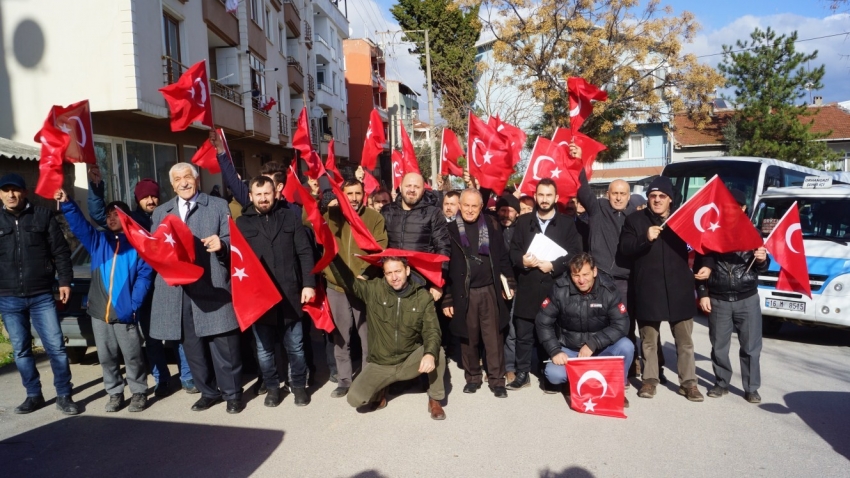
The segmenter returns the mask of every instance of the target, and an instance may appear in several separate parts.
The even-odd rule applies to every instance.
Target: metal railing
[[[210,84],[211,94],[215,95],[243,107],[243,95],[232,88],[220,83],[214,79],[210,79]]]
[[[283,4],[288,4],[295,10],[296,16],[297,14],[300,20],[300,11],[294,0],[283,0]]]
[[[289,125],[289,118],[284,113],[280,112],[278,113],[279,119],[279,134],[285,136],[289,137],[290,135],[289,130],[290,132]]]
[[[262,97],[258,96],[252,98],[252,107],[254,111],[269,117],[269,112],[265,111],[262,106],[264,106]]]
[[[164,82],[166,85],[175,83],[185,71],[189,68],[175,59],[163,54],[162,58],[163,64]]]
[[[287,64],[291,66],[294,66],[297,71],[303,75],[303,70],[301,66],[300,62],[293,57],[291,56],[287,56]]]
[[[307,76],[308,80],[308,92],[312,95],[316,94],[315,93],[315,81],[312,75],[308,74]]]
[[[334,94],[333,90],[331,87],[324,83],[318,83],[318,85],[319,89],[328,93],[333,94]]]
[[[308,47],[312,48],[313,42],[313,38],[312,29],[309,23],[305,20],[304,23],[304,35],[305,43]]]

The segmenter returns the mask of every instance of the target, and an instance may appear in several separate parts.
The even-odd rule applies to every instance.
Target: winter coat
[[[686,243],[669,228],[665,228],[654,242],[648,242],[647,232],[651,225],[660,226],[665,220],[647,208],[628,215],[620,236],[619,251],[633,261],[629,286],[634,289],[635,304],[633,312],[637,321],[669,321],[674,322],[692,318],[696,313],[693,272],[688,264],[688,251]]]
[[[407,289],[401,294],[392,289],[383,277],[369,280],[356,279],[338,255],[330,266],[338,283],[365,303],[368,341],[368,361],[375,364],[388,366],[401,364],[420,346],[424,346],[424,352],[437,358],[441,344],[441,333],[432,296],[427,290],[412,282],[408,281]]]
[[[53,212],[46,208],[27,202],[23,211],[17,217],[4,207],[0,211],[0,296],[28,297],[52,291],[58,273],[59,287],[69,287],[73,278],[70,249],[57,220]]]
[[[556,213],[548,225],[544,235],[552,240],[566,250],[568,254],[553,262],[553,271],[549,273],[544,273],[538,268],[526,269],[523,265],[523,257],[526,253],[535,235],[541,232],[536,210],[517,218],[513,239],[511,243],[510,258],[514,268],[517,285],[517,290],[514,302],[514,315],[532,321],[536,316],[543,301],[551,289],[556,279],[568,271],[568,262],[575,255],[582,251],[581,238],[577,232],[574,219],[564,214]]]
[[[160,275],[156,275],[151,318],[150,333],[153,338],[161,340],[179,340],[182,336],[182,303],[185,290],[191,303],[193,321],[196,334],[200,337],[222,334],[238,328],[232,303],[230,279],[230,250],[229,207],[224,199],[200,193],[192,210],[188,216],[187,223],[195,239],[195,264],[204,269],[203,275],[196,282],[183,286],[169,286]],[[156,208],[153,215],[153,228],[157,228],[166,215],[180,216],[177,196]],[[223,247],[219,252],[209,253],[200,240],[217,234]]]
[[[707,267],[713,271],[707,280],[697,281],[697,293],[699,298],[709,297],[730,302],[743,300],[757,294],[758,282],[758,274],[767,272],[770,262],[769,256],[763,263],[753,262],[754,253],[750,251],[719,254],[714,252],[704,256],[696,254],[694,270],[698,270],[702,267]]]
[[[402,199],[400,195],[395,202],[388,204],[382,208],[381,213],[384,218],[388,241],[388,247],[406,250],[440,254],[449,256],[451,247],[447,227],[447,222],[437,200],[437,196],[431,191],[425,191],[421,200],[410,210],[405,210],[402,205]]]
[[[259,324],[277,325],[279,317],[287,325],[302,318],[301,292],[304,287],[316,288],[316,278],[311,272],[314,266],[313,250],[309,238],[298,214],[277,201],[270,212],[261,216],[252,205],[244,207],[241,215],[236,221],[236,225],[277,287],[284,299],[258,319]],[[271,217],[275,218],[275,229],[268,232],[262,223]]]
[[[620,211],[614,209],[607,198],[597,198],[593,193],[582,170],[580,175],[581,183],[577,196],[579,201],[587,211],[589,231],[589,251],[595,260],[598,269],[617,279],[628,279],[630,271],[630,260],[622,255],[618,250],[620,234],[626,217],[637,209],[632,205],[627,205],[626,210]]]
[[[535,326],[539,340],[544,349],[551,357],[561,352],[561,346],[578,352],[585,344],[593,352],[601,350],[613,344],[628,333],[630,320],[614,282],[603,274],[599,274],[589,292],[583,295],[568,276],[562,276],[556,282],[536,317]]]
[[[138,319],[134,314],[141,308],[150,288],[154,273],[151,267],[141,258],[122,232],[117,234],[110,231],[97,230],[86,218],[73,200],[68,200],[60,205],[71,230],[91,256],[92,277],[88,298],[87,312],[91,317],[110,323],[116,322],[125,324],[136,323]]]
[[[355,276],[363,274],[370,264],[355,256],[369,254],[360,248],[352,235],[351,226],[343,215],[339,207],[331,207],[323,216],[336,240],[338,247],[338,254]],[[383,216],[378,212],[361,204],[358,214],[366,227],[372,234],[378,244],[383,248],[387,247],[387,235]],[[329,268],[325,268],[324,275],[327,280],[328,287],[339,292],[345,292],[336,282],[335,278]]]
[[[470,262],[462,245],[458,225],[454,222],[449,222],[448,228],[452,246],[446,283],[444,287],[445,292],[441,304],[441,308],[454,307],[454,313],[449,323],[452,333],[463,338],[469,338],[466,319],[469,302]],[[500,227],[494,218],[485,215],[485,223],[488,227],[490,250],[490,255],[486,257],[490,262],[493,283],[499,311],[499,330],[506,328],[510,317],[510,311],[506,302],[502,300],[503,288],[500,276],[504,275],[511,287],[516,288],[508,251],[505,246]]]

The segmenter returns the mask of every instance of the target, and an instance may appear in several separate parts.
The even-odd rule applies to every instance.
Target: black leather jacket
[[[599,273],[591,290],[586,294],[581,294],[566,274],[556,280],[551,292],[541,306],[535,320],[535,326],[540,342],[550,357],[560,352],[562,347],[577,351],[585,344],[594,352],[611,345],[628,333],[630,320],[625,307],[612,280]]]
[[[767,271],[770,261],[769,257],[762,263],[757,262],[747,270],[755,254],[751,251],[719,254],[713,253],[703,256],[696,254],[694,270],[698,271],[702,267],[709,267],[712,271],[708,280],[697,281],[697,293],[700,298],[709,297],[726,301],[738,301],[751,297],[757,293],[758,281],[758,274]]]
[[[59,286],[70,286],[73,276],[69,246],[53,212],[46,208],[29,203],[18,217],[4,208],[0,212],[0,296],[28,297],[52,291],[57,271]]]
[[[402,199],[399,195],[396,201],[385,206],[380,212],[384,217],[388,240],[388,247],[406,250],[434,253],[449,256],[451,252],[451,245],[446,220],[441,210],[437,205],[437,196],[431,191],[425,191],[422,199],[410,210],[404,210],[401,204]]]

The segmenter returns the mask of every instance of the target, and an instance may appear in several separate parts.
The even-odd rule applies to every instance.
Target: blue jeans
[[[72,388],[70,367],[65,348],[63,336],[55,307],[53,293],[45,293],[29,297],[0,297],[0,314],[9,333],[13,348],[16,364],[29,397],[36,397],[43,393],[35,358],[32,351],[32,342],[31,325],[35,328],[48,355],[53,373],[57,396],[70,396]]]
[[[595,356],[624,356],[624,373],[625,383],[628,384],[628,369],[633,360],[634,354],[634,344],[626,337],[622,337],[615,343],[593,354]],[[567,383],[566,367],[549,362],[546,365],[544,373],[549,382],[556,385]],[[562,347],[561,349],[568,357],[573,358],[578,357],[578,351]]]
[[[137,314],[145,340],[145,351],[151,373],[158,385],[163,384],[167,386],[171,378],[171,374],[168,368],[164,342],[162,340],[152,339],[149,334],[150,320],[149,315],[141,314]],[[181,343],[174,342],[177,348],[181,382],[192,380],[192,376]],[[147,311],[149,314],[149,307]]]
[[[302,324],[299,319],[284,327],[255,323],[252,328],[256,340],[258,364],[263,376],[263,381],[268,389],[280,388],[280,380],[275,359],[275,349],[276,339],[275,334],[279,329],[282,334],[282,342],[288,357],[290,372],[290,381],[293,388],[306,388],[307,374],[306,360],[303,345],[304,338]]]

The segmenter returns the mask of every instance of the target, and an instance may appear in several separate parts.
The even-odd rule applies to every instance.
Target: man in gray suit
[[[186,223],[195,238],[195,262],[205,270],[198,282],[183,286],[168,286],[160,275],[156,276],[151,317],[151,336],[158,340],[181,340],[196,386],[203,396],[191,407],[193,411],[206,410],[224,398],[227,403],[227,413],[239,413],[245,408],[242,403],[240,337],[231,298],[229,263],[230,232],[228,219],[230,212],[227,201],[197,191],[198,170],[189,163],[178,163],[170,169],[171,184],[177,196],[156,208],[152,218],[152,229],[156,229],[168,213],[176,215]]]

